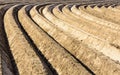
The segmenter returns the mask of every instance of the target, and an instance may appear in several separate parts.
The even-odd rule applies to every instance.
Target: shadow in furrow
[[[44,64],[47,65],[49,69],[52,73],[54,75],[58,75],[58,73],[56,71],[48,61],[42,53],[41,51],[40,53],[40,51],[35,44],[31,38],[27,33],[19,21],[18,16],[18,12],[20,8],[16,7],[15,9],[14,7],[13,14],[14,18],[16,22],[18,25],[18,26],[23,33],[24,36],[31,46],[35,52],[38,56],[41,61],[42,59],[42,63],[46,63]],[[30,8],[28,9],[31,9],[33,5],[32,5],[28,7]]]
[[[7,63],[7,68],[9,68],[11,72],[15,75],[19,75],[19,72],[15,62],[14,56],[13,56],[11,51],[10,48],[7,37],[4,26],[4,22],[3,21],[5,13],[12,5],[8,5],[6,6],[1,9],[0,10],[0,44],[1,48],[0,46],[1,49],[0,49],[2,57],[2,61],[3,59],[2,64],[2,75],[11,75],[5,72],[9,72],[6,70],[7,69],[3,67],[5,66],[3,61],[5,61],[6,65]],[[9,57],[4,57],[6,55]],[[8,59],[5,59],[6,58]]]
[[[65,5],[62,5],[58,7],[61,12],[62,12],[62,10]],[[53,12],[53,11],[52,10],[52,12]]]
[[[66,8],[68,8],[70,12],[72,12],[71,7],[72,9],[73,5],[70,5]],[[80,6],[80,5],[79,4],[79,6]]]
[[[30,13],[28,14],[32,21],[41,29],[51,38],[59,45],[63,48],[64,48],[65,51],[70,54],[73,58],[77,60],[77,62],[81,64],[87,71],[93,75],[95,75],[95,74],[92,70],[88,69],[90,68],[86,66],[82,61],[78,59],[71,53],[65,48],[57,41],[54,39],[55,38],[50,35],[43,29],[31,18]],[[39,11],[39,8],[36,8],[37,11]],[[44,17],[43,13],[42,16]],[[51,11],[52,11],[52,10],[51,9]]]

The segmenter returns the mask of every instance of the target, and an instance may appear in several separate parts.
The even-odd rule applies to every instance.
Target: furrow
[[[57,43],[42,29],[35,24],[26,14],[27,11],[25,11],[26,6],[24,7],[20,10],[18,14],[19,20],[24,28],[28,34],[33,40],[36,45],[45,56],[52,65],[54,69],[55,68],[59,75],[67,74],[65,75],[74,74],[72,75],[76,74],[75,75],[85,74],[89,75],[90,74],[89,72],[85,70],[85,68],[81,66],[82,65],[78,63],[66,50]],[[26,21],[26,22],[24,21],[25,19]],[[24,17],[26,18],[23,18]]]
[[[100,7],[95,6],[94,8],[89,7],[85,8],[87,9],[79,7],[80,11],[82,11],[82,10],[89,14],[90,14],[91,18],[98,20],[99,22],[96,23],[102,24],[102,21],[104,23],[103,26],[105,23],[105,26],[111,27],[111,28],[119,31],[119,27],[120,28],[118,20],[119,20],[117,12],[120,12],[116,10],[117,9],[110,6],[108,7],[103,6],[99,8]],[[113,19],[113,14],[114,16],[114,18],[117,18],[117,19]],[[96,20],[92,21],[95,22],[95,21]],[[106,12],[107,10],[107,14]],[[116,11],[116,12],[115,13],[115,11]],[[109,13],[108,14],[108,12],[109,12]]]
[[[36,54],[34,51],[33,47],[28,43],[28,42],[19,28],[18,24],[15,20],[13,12],[15,12],[14,9],[17,8],[15,9],[20,9],[21,7],[21,5],[17,5],[12,7],[6,12],[6,13],[4,17],[4,21],[5,29],[8,39],[8,40],[10,47],[10,48],[15,59],[16,64],[18,68],[19,74],[22,75],[45,75],[52,74],[48,71],[50,70],[47,70],[47,67]],[[9,19],[11,20],[8,20]]]
[[[111,43],[119,46],[119,42],[120,42],[119,38],[116,37],[119,36],[120,36],[118,31],[114,30],[113,30],[110,28],[104,26],[104,22],[103,24],[100,24],[90,21],[90,19],[94,21],[99,21],[99,23],[101,23],[103,22],[98,20],[100,19],[93,19],[92,15],[90,18],[90,15],[81,10],[82,11],[78,11],[74,10],[75,9],[76,9],[74,5],[73,8],[72,8],[74,12],[76,11],[78,14],[76,15],[78,15],[84,19],[85,17],[86,19],[85,18],[86,23],[84,22],[85,25],[80,29],[83,29],[88,32],[94,35],[99,37],[100,38],[105,40]],[[99,32],[94,32],[98,30],[99,30]],[[89,32],[88,30],[89,27]],[[113,36],[114,34],[114,38]]]
[[[49,9],[50,9],[49,6],[47,7],[44,9],[43,8],[43,13],[46,18],[56,25],[56,27],[57,27],[67,34],[68,34],[79,41],[83,40],[81,41],[86,44],[88,47],[98,50],[98,51],[103,53],[105,55],[111,58],[112,60],[119,61],[119,57],[118,57],[120,53],[119,54],[119,50],[114,47],[113,47],[106,42],[107,41],[103,41],[101,40],[93,38],[95,37],[90,37],[92,36],[85,33],[85,32],[80,30],[80,29],[75,28],[77,27],[71,27],[71,25],[67,23],[66,23],[63,21],[59,19],[54,16],[56,13],[56,16],[62,17],[62,15],[57,14],[57,11],[55,12],[55,9],[58,9],[56,8],[53,9],[54,15],[52,15],[52,14]],[[113,55],[116,54],[117,54],[117,56]],[[72,23],[72,20],[71,21]]]
[[[104,6],[103,6],[100,8],[96,6],[94,8],[88,7],[88,9],[87,7],[85,11],[90,14],[97,17],[107,21],[114,22],[112,23],[120,24],[119,20],[120,20],[118,16],[119,16],[119,14],[120,10],[117,9],[110,6],[107,8]],[[119,29],[120,27],[118,24]],[[106,14],[106,12],[107,12],[107,13]],[[118,19],[115,19],[116,18]]]
[[[120,73],[120,30],[119,14],[120,10],[120,2],[111,0],[102,0],[92,1],[88,0],[76,1],[53,0],[51,1],[47,0],[35,1],[17,1],[0,1],[0,57],[0,75],[119,75]]]
[[[17,75],[17,69],[15,65],[14,59],[11,52],[9,48],[8,41],[7,39],[5,29],[4,31],[3,17],[7,9],[8,9],[13,5],[6,5],[8,6],[4,5],[2,6],[0,6],[0,75],[9,75],[7,74],[12,75],[16,74]]]
[[[92,69],[92,72],[93,70],[95,74],[116,74],[112,71],[113,69],[113,65],[115,69],[116,68],[117,68],[117,66],[120,66],[114,62],[110,60],[100,53],[87,47],[86,45],[82,44],[76,40],[72,38],[68,35],[66,34],[58,28],[52,23],[42,16],[42,14],[38,15],[40,14],[35,10],[38,9],[39,11],[39,8],[36,8],[36,6],[32,8],[30,12],[32,19],[41,27],[49,34],[64,47],[76,57],[80,60],[82,60],[82,62]],[[111,66],[105,68],[105,65],[106,67],[109,63],[109,66],[111,63],[112,66],[110,67]],[[107,73],[105,72],[107,69],[108,68],[109,70]],[[97,62],[101,62],[99,64],[99,66]],[[41,9],[40,11],[42,11]],[[49,17],[48,15],[47,17]],[[104,66],[102,66],[103,64]],[[116,66],[115,68],[115,64]],[[94,61],[96,62],[93,62]]]
[[[13,13],[14,14],[14,17],[17,23],[18,23],[18,25],[21,31],[25,33],[23,33],[28,42],[30,43],[30,44],[33,48],[35,52],[39,57],[42,61],[46,65],[49,73],[48,74],[51,75],[52,73],[53,75],[57,75],[56,71],[53,68],[51,68],[51,64],[48,62],[48,60],[44,57],[44,55],[40,52],[39,49],[36,47],[36,45],[34,44],[33,40],[29,36],[26,31],[24,29],[19,21],[19,19],[18,19],[18,13],[15,13],[18,12],[18,9],[17,10],[15,9],[16,12]],[[33,7],[34,4],[31,5],[29,5],[29,10],[30,8]],[[47,5],[43,3],[43,5]],[[49,72],[50,70],[51,72]],[[53,72],[51,73],[51,72]]]

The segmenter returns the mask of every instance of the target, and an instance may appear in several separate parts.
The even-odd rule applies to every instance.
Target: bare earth
[[[77,1],[69,0],[34,0],[36,1],[31,0],[25,1],[17,0],[8,1],[10,0],[0,0],[0,56],[0,75],[119,75],[120,73],[120,16],[120,10],[119,1],[107,0],[101,1],[103,0],[75,0]]]

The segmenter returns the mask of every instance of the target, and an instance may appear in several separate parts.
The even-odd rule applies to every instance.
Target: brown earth
[[[106,0],[102,1],[98,0],[75,0],[77,1],[69,0],[35,0],[28,1],[14,0],[9,1],[7,0],[1,0],[0,11],[0,75],[119,75],[120,73],[120,31],[119,33],[120,27],[120,23],[119,19],[120,11],[119,1],[114,1]]]

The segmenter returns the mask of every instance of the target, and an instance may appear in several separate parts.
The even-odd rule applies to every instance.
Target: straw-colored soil
[[[15,2],[6,2],[2,1],[0,8],[0,75],[119,75],[120,73],[120,19],[119,17],[120,13],[120,9],[119,2],[104,2],[100,1],[92,2],[94,1],[88,2],[83,1],[75,2],[71,2],[72,0],[68,2],[64,1],[58,2],[59,1],[53,2],[49,1],[45,2],[44,0],[41,4],[41,1],[37,2],[35,1],[23,2],[19,1]]]

